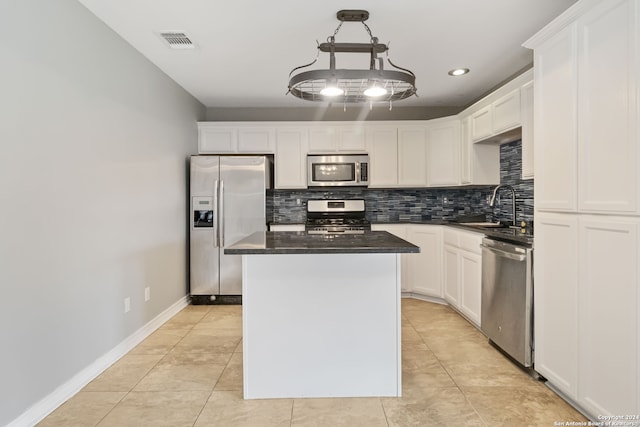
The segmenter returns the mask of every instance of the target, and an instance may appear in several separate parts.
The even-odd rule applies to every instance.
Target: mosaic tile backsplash
[[[492,193],[494,187],[439,189],[360,189],[356,188],[324,190],[271,190],[267,192],[267,218],[269,222],[282,223],[303,223],[306,218],[306,202],[311,199],[345,199],[364,198],[367,211],[367,218],[372,222],[382,223],[389,222],[414,222],[434,220],[447,220],[464,215],[484,214],[489,221],[511,221],[511,193],[506,190],[500,190],[498,200],[494,208],[488,207],[488,199]],[[521,180],[521,141],[506,144],[500,147],[501,183],[512,185],[516,192],[517,219],[532,222],[533,216],[533,180]]]

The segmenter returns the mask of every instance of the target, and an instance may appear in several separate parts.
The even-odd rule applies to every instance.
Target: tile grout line
[[[387,427],[390,427],[389,421],[384,405],[383,398],[379,398],[381,407],[382,407],[383,412],[385,419],[385,421],[387,425]]]
[[[115,410],[118,405],[124,401],[131,393],[134,389],[149,373],[154,368],[185,338],[193,329],[195,324],[188,328],[188,332],[182,337],[152,366],[147,371],[131,388],[130,390],[126,391],[124,395],[101,419],[96,425],[96,427],[105,420],[107,416]],[[158,328],[154,333],[163,326],[180,313],[182,313],[188,307],[186,307],[177,313],[170,319],[169,319]],[[122,357],[125,358],[133,349]],[[148,337],[140,343],[138,345],[142,344]],[[200,319],[196,324],[200,322],[203,319]],[[205,314],[202,318],[203,318],[207,315]]]
[[[425,345],[432,353],[436,359],[443,370],[445,371],[452,382],[473,410],[485,427],[489,425],[475,407],[469,399],[466,393],[451,374],[443,362],[433,350],[429,346],[425,341],[423,336],[419,332],[418,334],[421,340]],[[411,322],[411,321],[407,316],[407,321],[415,331],[415,326]]]
[[[293,427],[293,418],[295,402],[295,399],[291,399],[292,401],[291,409],[290,414],[290,418],[289,427]]]
[[[235,353],[235,348],[228,360],[213,386],[210,393],[195,419],[192,427],[195,427],[205,408],[215,391],[215,387],[219,382],[223,375],[226,369],[228,368]],[[211,311],[211,309],[209,309],[203,318],[195,324],[200,324],[200,323]],[[242,339],[239,341],[242,342]]]

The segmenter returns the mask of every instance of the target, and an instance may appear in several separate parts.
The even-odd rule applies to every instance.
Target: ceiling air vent
[[[196,47],[187,34],[183,32],[160,32],[159,34],[166,42],[170,48],[175,49],[193,49]]]

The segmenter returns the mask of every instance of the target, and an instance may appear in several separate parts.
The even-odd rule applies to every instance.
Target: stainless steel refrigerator
[[[190,292],[193,303],[202,304],[213,302],[239,302],[242,291],[241,256],[224,254],[222,249],[257,231],[266,231],[266,190],[271,184],[271,175],[270,158],[263,156],[191,156],[190,161]]]

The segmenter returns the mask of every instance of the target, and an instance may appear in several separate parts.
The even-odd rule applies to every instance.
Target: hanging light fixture
[[[313,62],[294,68],[289,75],[288,93],[305,100],[342,103],[359,103],[390,102],[403,99],[416,95],[415,76],[410,70],[399,67],[392,63],[388,57],[388,46],[378,42],[378,38],[373,36],[370,29],[365,22],[369,16],[368,10],[342,10],[337,13],[337,18],[340,22],[333,35],[327,38],[327,42],[318,44],[318,54]],[[370,37],[370,43],[335,43],[335,37],[344,22],[361,22]],[[335,53],[361,53],[370,55],[370,64],[369,69],[337,69]],[[298,70],[312,66],[318,59],[320,52],[329,53],[329,69],[320,69],[300,72],[294,75]],[[384,70],[384,59],[377,55],[385,53],[387,62],[396,70]]]

